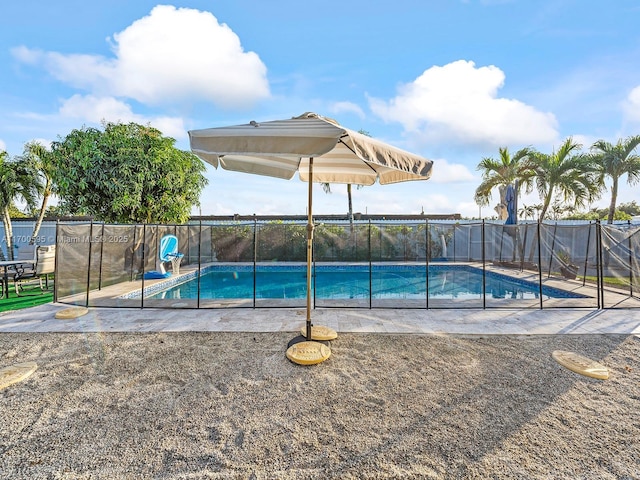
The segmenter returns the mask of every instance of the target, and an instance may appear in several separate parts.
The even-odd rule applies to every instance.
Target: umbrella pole
[[[311,340],[312,336],[311,332],[312,328],[311,317],[311,291],[312,269],[312,256],[313,234],[314,227],[313,223],[312,204],[313,197],[312,193],[313,183],[313,157],[310,157],[309,162],[308,200],[308,213],[307,236],[307,288],[306,311],[306,339]]]
[[[306,335],[296,337],[289,342],[286,355],[292,362],[303,365],[308,365],[320,363],[328,359],[331,354],[327,341],[314,341],[312,337],[311,308],[312,252],[314,224],[313,223],[312,206],[313,172],[313,157],[309,157],[308,205],[307,246],[307,292],[306,315]],[[338,335],[332,332],[336,336],[331,336],[331,339]]]

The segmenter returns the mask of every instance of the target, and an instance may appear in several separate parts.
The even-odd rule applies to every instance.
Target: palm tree
[[[600,187],[595,177],[590,158],[579,152],[582,146],[569,137],[561,146],[558,151],[554,151],[550,154],[535,152],[531,155],[530,161],[535,175],[534,179],[539,195],[544,202],[539,217],[539,221],[543,221],[555,196],[559,195],[565,203],[569,203],[577,207],[581,207],[596,199],[600,192]]]
[[[535,215],[536,211],[535,205],[529,205],[523,204],[522,208],[519,210],[519,214],[526,219],[533,219]]]
[[[533,173],[529,165],[528,160],[533,151],[529,148],[524,148],[518,151],[513,155],[510,154],[508,148],[504,147],[499,149],[499,159],[487,157],[483,158],[477,167],[477,170],[483,170],[482,177],[482,183],[476,188],[474,200],[480,206],[485,206],[489,205],[492,190],[498,186],[501,197],[499,202],[505,206],[506,202],[504,197],[506,186],[517,181],[517,185],[516,198],[519,194],[520,188],[523,184],[526,189],[527,193],[531,191],[532,186],[531,179]]]
[[[39,214],[30,240],[30,245],[34,244],[44,218],[48,201],[53,191],[53,184],[52,179],[54,167],[53,153],[39,143],[35,141],[25,144],[24,158],[31,163],[31,167],[36,172],[40,179],[39,185],[41,189],[39,192],[42,197]]]
[[[572,210],[573,208],[562,203],[556,200],[550,207],[548,211],[551,212],[551,217],[552,215],[553,220],[557,220],[561,219],[564,214]]]
[[[533,207],[537,215],[537,220],[540,221],[540,212],[542,211],[543,205],[539,203],[540,204],[535,204]]]
[[[603,140],[596,141],[591,148],[593,160],[596,168],[600,175],[598,179],[602,188],[604,188],[604,177],[610,177],[612,181],[611,192],[611,200],[608,213],[607,223],[610,224],[613,222],[617,200],[619,179],[625,174],[627,174],[627,184],[634,185],[640,181],[640,156],[634,152],[636,148],[640,143],[640,135],[628,137],[626,140],[619,140],[615,146],[610,143]]]
[[[354,217],[353,217],[352,194],[352,184],[347,184],[348,206],[348,216],[351,227],[353,226]],[[323,189],[325,193],[330,194],[331,192],[331,187],[330,183],[321,183]],[[358,190],[363,187],[363,185],[357,185]]]
[[[6,152],[2,151],[0,154],[0,213],[3,221],[8,258],[13,261],[13,234],[11,221],[10,210],[15,200],[23,200],[30,208],[35,205],[39,188],[39,180],[28,162],[23,159],[10,160]]]

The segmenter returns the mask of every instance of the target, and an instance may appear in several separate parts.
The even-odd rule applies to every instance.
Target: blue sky
[[[380,213],[459,213],[469,217],[479,213],[472,196],[481,179],[476,166],[484,156],[497,157],[500,146],[513,152],[528,145],[549,153],[570,136],[582,143],[585,151],[597,140],[615,141],[640,132],[640,4],[635,0],[598,1],[594,0],[507,1],[403,0],[391,1],[329,0],[306,4],[296,1],[176,1],[164,4],[143,0],[111,0],[107,2],[22,0],[3,4],[0,27],[0,148],[18,156],[28,140],[51,142],[82,126],[100,126],[100,120],[149,123],[177,140],[177,148],[189,149],[187,130],[293,117],[309,110],[335,119],[348,128],[365,130],[375,137],[434,160],[434,175],[429,181],[354,189],[354,212]],[[305,214],[307,184],[223,171],[207,167],[209,183],[201,198],[201,214]],[[316,185],[313,210],[318,213],[347,213],[346,186],[334,185],[329,195]],[[640,186],[628,187],[625,180],[618,201],[640,201]],[[540,203],[536,194],[521,199],[521,205]],[[608,193],[594,206],[608,206]],[[493,215],[491,207],[484,207],[481,215]]]

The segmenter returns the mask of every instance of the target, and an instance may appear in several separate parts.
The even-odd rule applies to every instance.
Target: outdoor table
[[[9,271],[12,266],[17,274],[18,266],[28,266],[35,267],[36,260],[14,260],[12,261],[0,261],[0,266],[3,270],[2,280],[2,292],[7,299],[9,296]]]

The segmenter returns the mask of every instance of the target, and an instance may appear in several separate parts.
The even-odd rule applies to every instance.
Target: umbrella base
[[[320,363],[328,359],[331,355],[331,351],[326,342],[308,341],[303,337],[299,336],[290,341],[286,354],[287,358],[294,363],[301,365],[312,365]],[[295,341],[299,338],[304,339],[300,341]]]

